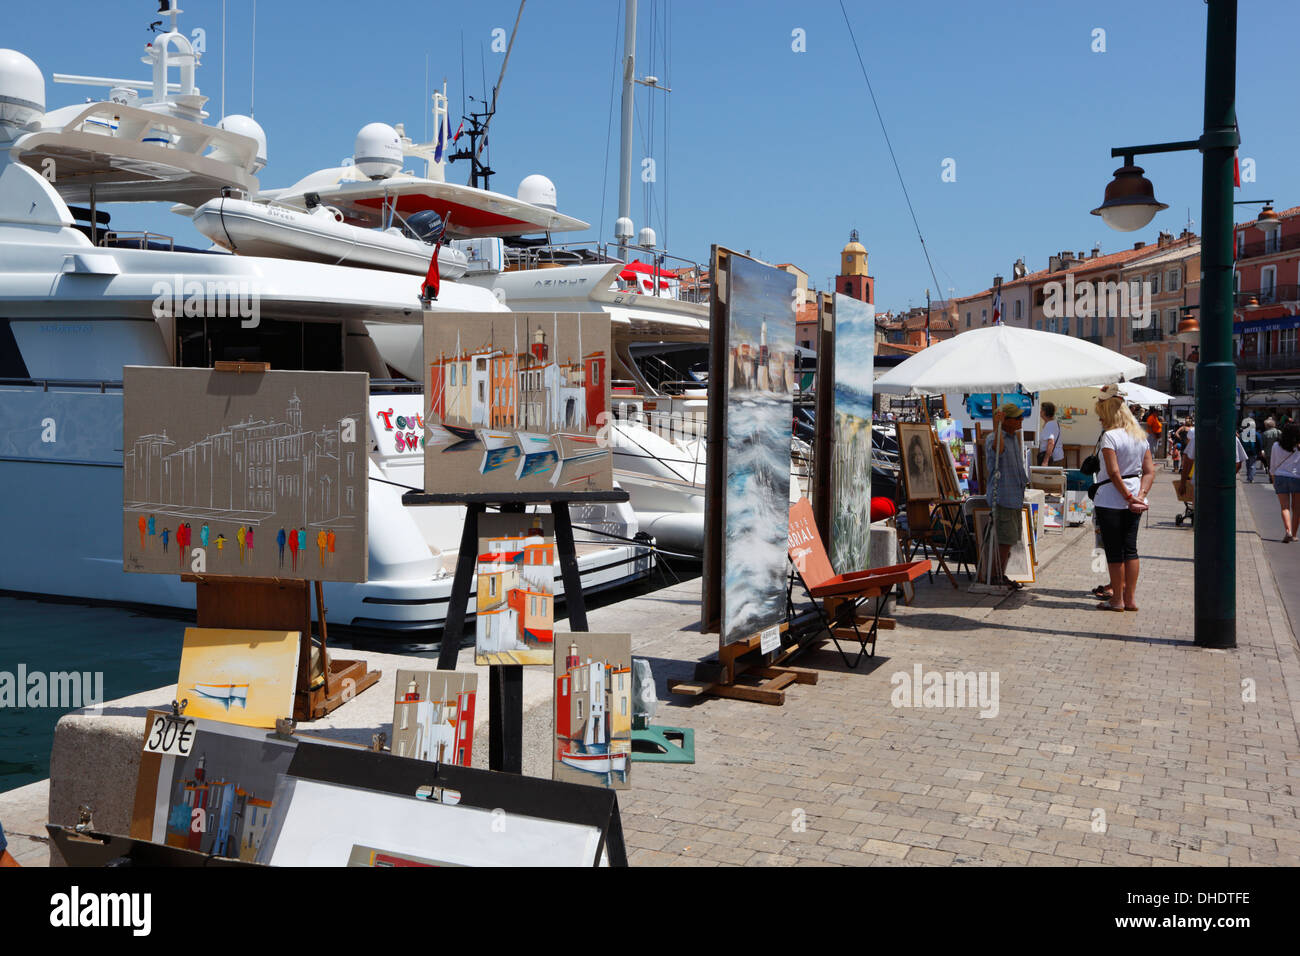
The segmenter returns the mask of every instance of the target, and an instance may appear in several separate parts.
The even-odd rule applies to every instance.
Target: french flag
[[[462,134],[464,123],[463,117],[459,124],[456,132],[451,139],[451,144],[454,146]]]

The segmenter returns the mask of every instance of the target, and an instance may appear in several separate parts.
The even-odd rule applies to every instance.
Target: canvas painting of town
[[[631,762],[632,693],[630,634],[575,633],[557,634],[554,662],[555,692],[555,740],[553,779],[619,789],[628,788]]]
[[[394,704],[391,751],[394,755],[463,766],[471,766],[476,702],[477,674],[436,670],[424,671],[398,670],[396,677],[396,698]]]
[[[359,582],[367,579],[367,433],[368,377],[365,373],[289,372],[241,373],[204,369],[130,367],[124,368],[123,568],[129,572],[191,573]]]
[[[790,475],[791,420],[793,415],[795,324],[795,276],[739,255],[731,255],[726,361],[726,475],[723,539],[722,643],[741,641],[784,619]]]
[[[874,380],[875,326],[874,305],[837,293],[834,300],[835,357],[833,401],[834,416],[833,487],[830,559],[834,570],[844,573],[869,567],[868,551],[870,527],[872,426]]]
[[[253,727],[274,728],[277,718],[292,716],[300,649],[300,631],[239,630],[189,627],[185,629],[175,700],[188,700],[184,715]]]
[[[609,409],[610,321],[604,313],[429,313],[425,318],[426,492],[448,493],[611,491],[612,487],[612,450],[601,434]]]
[[[518,514],[505,513],[479,516],[479,547],[476,562],[476,664],[550,665],[553,657],[555,574],[554,518],[548,514]]]

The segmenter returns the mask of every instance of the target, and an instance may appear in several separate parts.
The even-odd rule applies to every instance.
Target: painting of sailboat
[[[292,717],[299,657],[299,632],[198,628],[185,629],[175,700],[189,700],[184,713],[188,717],[204,718],[252,727],[274,728],[277,717]]]
[[[569,633],[556,635],[554,666],[555,688],[555,743],[552,779],[620,789],[628,788],[631,759],[631,665],[630,634]]]
[[[835,351],[833,404],[834,416],[834,449],[832,473],[832,507],[830,545],[830,560],[834,570],[844,573],[869,567],[872,432],[875,338],[874,305],[837,293],[834,300]]]
[[[610,321],[604,313],[438,313],[436,320],[426,317],[425,344],[427,413],[425,450],[426,490],[433,492],[545,492],[560,486],[556,478],[567,456],[557,436],[571,436],[592,441],[584,454],[584,468],[568,470],[563,488],[570,491],[606,491],[612,489],[612,453],[597,440],[609,408]],[[444,438],[449,435],[482,450],[475,469],[466,457],[447,454],[458,449]]]

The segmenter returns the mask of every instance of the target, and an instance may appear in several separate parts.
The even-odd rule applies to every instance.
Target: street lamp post
[[[1236,646],[1235,621],[1235,414],[1236,371],[1232,346],[1233,296],[1233,197],[1236,148],[1241,141],[1236,128],[1235,95],[1237,0],[1208,0],[1203,134],[1199,140],[1112,149],[1112,156],[1125,158],[1125,165],[1107,191],[1106,201],[1094,211],[1114,227],[1127,231],[1144,227],[1161,207],[1133,160],[1136,155],[1196,149],[1202,153],[1202,258],[1200,359],[1197,372],[1196,403],[1197,449],[1194,474],[1197,511],[1194,526],[1194,637],[1197,647],[1230,648]]]

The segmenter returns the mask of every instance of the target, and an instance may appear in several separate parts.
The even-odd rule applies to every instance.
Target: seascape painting
[[[551,665],[553,658],[555,571],[554,517],[548,514],[503,513],[479,516],[479,550],[476,560],[476,625],[475,664],[480,665]]]
[[[631,759],[632,693],[630,634],[563,633],[558,635],[554,660],[555,696],[555,734],[552,779],[620,789],[628,788]]]
[[[603,313],[438,313],[426,315],[424,337],[426,413],[424,419],[425,491],[432,493],[537,493],[612,490],[612,452],[602,433],[609,411],[610,319]]]
[[[391,751],[393,755],[462,766],[471,766],[476,705],[477,674],[452,671],[414,671],[398,669],[396,677],[396,696],[394,704]]]
[[[367,413],[369,381],[366,373],[276,371],[252,373],[199,369],[128,366],[123,372],[123,567],[127,572],[190,573],[358,582],[367,580]]]
[[[729,275],[726,436],[723,553],[722,643],[726,644],[744,640],[784,618],[787,562],[792,407],[794,390],[795,280],[792,274],[734,254]]]
[[[869,568],[873,391],[874,386],[875,322],[874,305],[837,293],[834,300],[835,321],[833,493],[830,542],[830,559],[833,568],[842,573]]]
[[[185,716],[263,728],[274,728],[277,718],[292,717],[300,650],[300,631],[243,630],[187,627],[184,634],[175,700],[188,700]]]

